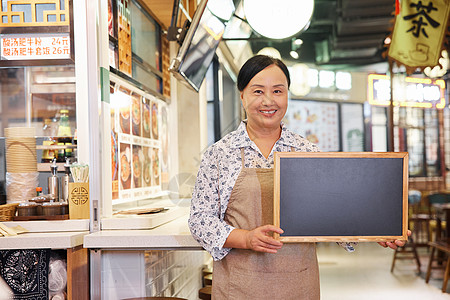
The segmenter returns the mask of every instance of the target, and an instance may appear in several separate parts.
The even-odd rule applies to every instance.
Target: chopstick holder
[[[89,182],[70,182],[69,185],[69,219],[89,219],[90,215],[89,194]]]

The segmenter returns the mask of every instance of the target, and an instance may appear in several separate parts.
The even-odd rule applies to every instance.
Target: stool
[[[205,286],[212,285],[212,274],[208,274],[203,277],[204,284]]]
[[[211,286],[207,286],[205,287],[200,289],[199,292],[199,298],[203,300],[211,300],[212,287]]]
[[[121,299],[124,300],[188,300],[184,298],[172,297],[138,297],[136,298],[131,298]]]
[[[207,275],[212,274],[213,270],[212,268],[206,267],[202,269],[202,276],[206,276]]]

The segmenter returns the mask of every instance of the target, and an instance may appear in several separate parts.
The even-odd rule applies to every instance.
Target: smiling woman
[[[290,131],[281,121],[286,112],[290,79],[288,70],[281,60],[263,55],[258,55],[251,58],[244,64],[239,72],[237,86],[248,118],[241,123],[237,130],[230,133],[207,149],[204,153],[192,195],[190,216],[188,223],[193,236],[214,258],[212,296],[217,299],[320,299],[319,274],[315,243],[283,243],[272,235],[284,233],[283,229],[274,224],[274,152],[319,152],[318,147],[301,136]],[[394,249],[404,245],[405,241],[396,240],[379,244]],[[355,250],[351,244],[342,242],[341,246],[351,252]],[[311,172],[299,172],[299,176],[311,177]]]
[[[214,257],[212,294],[218,299],[319,299],[319,276],[314,244],[310,243],[284,245],[272,237],[272,233],[283,233],[282,229],[273,225],[273,153],[293,151],[318,151],[317,147],[301,137],[289,131],[281,122],[287,108],[290,79],[286,66],[278,59],[263,55],[257,55],[246,62],[239,73],[237,85],[243,105],[247,114],[247,120],[242,122],[237,130],[229,134],[209,148],[203,157],[193,194],[189,224],[192,235]]]
[[[285,65],[277,59],[262,55],[254,56],[252,63],[260,67],[247,69],[245,64],[242,69],[249,72],[244,71],[239,74],[241,85],[238,87],[243,106],[247,114],[247,131],[250,138],[259,148],[264,156],[268,157],[275,142],[280,137],[281,131],[280,123],[286,113],[288,101],[288,91],[290,83],[289,73]]]

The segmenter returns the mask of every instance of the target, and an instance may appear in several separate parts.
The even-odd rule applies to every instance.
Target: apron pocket
[[[249,270],[232,267],[230,275],[229,298],[234,300],[265,299],[272,300],[279,299],[294,300],[307,299],[316,300],[320,298],[319,283],[318,273],[307,268],[294,272],[290,271],[284,272],[253,272]]]

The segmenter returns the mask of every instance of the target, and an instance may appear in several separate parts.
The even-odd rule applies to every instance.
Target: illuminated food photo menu
[[[136,200],[157,196],[161,193],[161,158],[166,157],[162,153],[162,146],[167,147],[167,115],[164,123],[160,119],[161,108],[167,114],[167,108],[165,102],[150,95],[144,95],[120,86],[112,84],[110,89],[111,125],[111,153],[112,175],[112,199],[117,201]],[[164,129],[161,133],[160,127]]]

